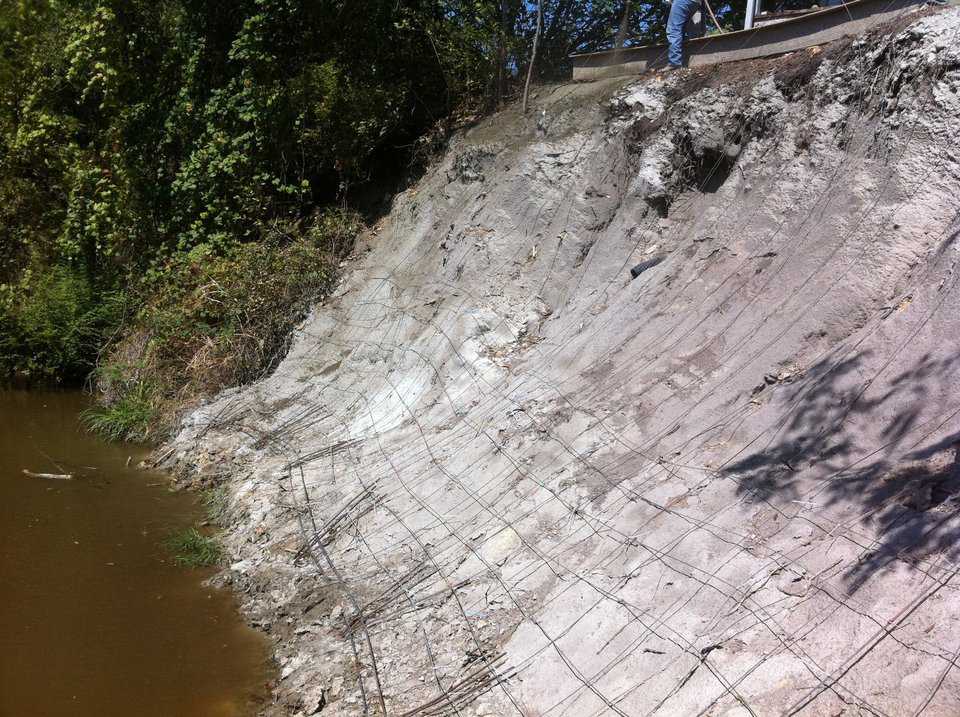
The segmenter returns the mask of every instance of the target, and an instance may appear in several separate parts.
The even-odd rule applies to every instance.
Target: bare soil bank
[[[960,11],[950,8],[830,48],[692,73],[544,89],[528,118],[508,110],[459,137],[442,163],[396,202],[392,213],[358,249],[335,296],[312,312],[276,374],[254,386],[226,393],[187,419],[170,458],[185,480],[225,480],[232,496],[227,581],[238,587],[251,620],[274,637],[283,672],[271,713],[420,715],[957,714],[960,700],[957,564],[960,416],[958,389],[960,181]]]

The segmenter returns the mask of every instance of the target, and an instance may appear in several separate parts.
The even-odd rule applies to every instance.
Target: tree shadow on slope
[[[738,482],[738,493],[753,499],[787,502],[801,499],[825,507],[840,505],[855,507],[859,522],[875,535],[875,542],[846,573],[850,591],[858,590],[871,575],[892,568],[897,559],[914,561],[939,553],[951,560],[960,556],[960,431],[925,445],[960,409],[943,401],[957,375],[958,357],[935,358],[928,354],[890,379],[866,373],[869,351],[837,361],[830,358],[810,368],[800,380],[788,386],[782,404],[787,410],[766,435],[767,445],[755,444],[751,454],[722,468],[722,473]]]

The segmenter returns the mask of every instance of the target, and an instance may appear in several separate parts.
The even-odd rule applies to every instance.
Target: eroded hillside
[[[315,309],[274,376],[226,395],[191,416],[174,446],[184,474],[225,478],[230,496],[230,580],[242,591],[249,618],[275,636],[282,667],[276,714],[511,715],[956,714],[960,710],[958,556],[960,529],[960,392],[958,388],[960,185],[960,10],[937,11],[865,38],[772,60],[671,75],[542,89],[530,116],[506,111],[458,137],[444,161],[396,201],[392,213],[355,253],[333,298]]]

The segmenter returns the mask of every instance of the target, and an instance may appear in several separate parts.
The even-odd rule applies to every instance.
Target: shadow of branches
[[[775,399],[787,410],[765,434],[767,443],[753,443],[751,454],[725,466],[721,472],[737,482],[739,494],[755,500],[816,502],[818,508],[855,506],[860,524],[870,528],[876,541],[845,574],[850,591],[856,590],[874,574],[891,568],[896,560],[914,561],[938,553],[950,560],[960,556],[960,430],[937,440],[936,436],[960,410],[948,400],[957,375],[958,357],[934,358],[930,353],[905,367],[894,362],[895,356],[879,367],[867,350],[851,357],[821,361],[793,383],[782,386]]]

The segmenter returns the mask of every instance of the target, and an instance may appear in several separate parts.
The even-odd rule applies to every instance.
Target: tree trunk
[[[498,33],[496,95],[495,99],[496,107],[499,109],[502,104],[505,92],[506,76],[507,50],[507,40],[509,32],[509,17],[508,4],[509,0],[500,0],[500,29]]]
[[[524,90],[522,106],[522,113],[526,114],[528,107],[529,90],[537,57],[538,48],[543,26],[543,19],[542,0],[537,0],[537,24],[532,53]]]
[[[615,41],[614,49],[621,49],[624,47],[627,36],[629,33],[629,25],[631,5],[631,0],[625,0],[619,29]]]

